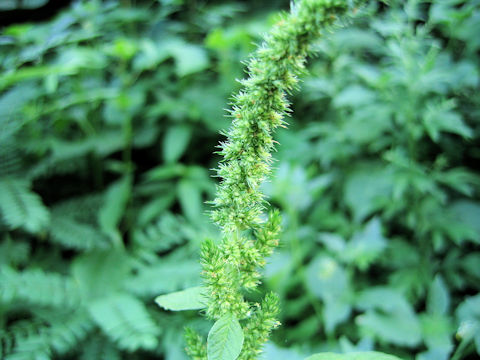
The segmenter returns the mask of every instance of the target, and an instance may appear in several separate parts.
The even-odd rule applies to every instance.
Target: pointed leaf
[[[446,314],[448,310],[450,302],[450,298],[448,288],[443,280],[441,276],[437,275],[432,283],[430,287],[428,296],[427,301],[427,310],[430,314],[434,314],[441,315]]]
[[[123,216],[131,194],[132,180],[131,176],[127,175],[111,185],[107,191],[105,197],[105,202],[99,213],[99,223],[103,232],[111,238],[113,242],[117,244],[122,241],[121,234],[118,228],[118,226]]]
[[[180,291],[156,297],[155,301],[158,305],[166,310],[178,311],[187,310],[196,310],[205,308],[205,301],[206,303],[205,294],[205,288],[198,286],[199,287],[194,287]]]
[[[165,134],[163,144],[163,157],[166,163],[173,163],[177,161],[184,153],[186,149],[191,138],[192,132],[192,128],[186,125],[177,125],[169,128]]]

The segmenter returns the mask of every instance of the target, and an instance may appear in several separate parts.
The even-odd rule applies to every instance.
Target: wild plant
[[[227,139],[219,145],[219,154],[224,156],[215,174],[221,179],[210,218],[222,229],[222,240],[218,245],[212,240],[207,240],[202,244],[201,255],[203,286],[159,297],[156,302],[161,306],[175,310],[190,309],[204,309],[206,317],[216,321],[208,335],[207,344],[192,328],[186,331],[187,352],[192,359],[227,360],[241,359],[250,360],[257,359],[272,330],[278,326],[279,301],[275,294],[268,292],[260,304],[246,301],[245,294],[256,290],[260,282],[260,269],[265,266],[266,259],[278,244],[281,219],[278,211],[272,210],[265,216],[268,203],[259,188],[261,184],[271,173],[272,155],[276,143],[272,136],[276,127],[286,127],[285,117],[291,110],[286,96],[298,87],[298,77],[304,73],[307,56],[312,54],[312,43],[317,39],[338,20],[354,9],[353,3],[340,0],[304,0],[292,4],[291,14],[282,16],[247,63],[248,78],[241,81],[243,88],[233,99],[230,115],[233,119],[231,129],[225,134]]]

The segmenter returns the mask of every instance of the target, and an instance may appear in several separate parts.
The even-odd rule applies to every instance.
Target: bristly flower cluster
[[[262,221],[262,214],[266,207],[266,200],[258,188],[271,172],[272,155],[275,142],[271,135],[275,128],[286,125],[283,118],[291,111],[286,96],[297,87],[299,77],[305,70],[306,57],[311,53],[311,43],[340,16],[348,10],[350,2],[345,0],[302,0],[292,6],[291,14],[283,16],[248,62],[248,79],[242,80],[243,88],[233,99],[231,114],[233,121],[225,142],[221,143],[219,152],[223,158],[216,173],[222,180],[217,189],[217,196],[213,203],[215,209],[212,213],[212,218],[223,230],[224,237],[219,246],[210,240],[203,244],[201,254],[204,284],[207,290],[208,304],[206,312],[209,318],[218,319],[226,315],[230,315],[241,321],[245,338],[242,351],[237,359],[249,360],[256,359],[271,330],[277,326],[278,300],[274,294],[268,294],[261,304],[251,304],[244,299],[243,292],[255,289],[260,281],[259,269],[265,265],[265,258],[271,254],[277,245],[280,228],[280,216],[278,211],[271,212],[267,221]],[[189,330],[186,340],[193,348],[188,351],[195,359],[202,358],[203,351],[196,334]]]
[[[216,172],[222,180],[217,190],[217,196],[213,203],[216,208],[211,216],[227,233],[256,227],[261,221],[261,214],[264,207],[264,196],[259,190],[260,183],[270,174],[271,156],[275,142],[272,137],[272,132],[279,126],[285,126],[284,117],[290,110],[286,95],[296,88],[298,83],[298,76],[304,72],[306,58],[310,51],[312,40],[317,39],[322,31],[347,9],[347,0],[306,0],[295,5],[290,16],[285,16],[279,21],[248,63],[248,79],[242,81],[243,89],[234,97],[231,112],[233,120],[232,126],[227,135],[227,141],[220,144],[223,160]]]

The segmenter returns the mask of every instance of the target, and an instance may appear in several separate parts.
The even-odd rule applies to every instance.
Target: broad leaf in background
[[[122,240],[120,231],[119,231],[118,226],[123,216],[130,197],[132,182],[131,177],[127,175],[122,178],[110,186],[106,193],[105,202],[99,213],[99,223],[103,232],[111,238],[112,242],[116,245],[120,244]]]
[[[457,308],[456,315],[459,322],[459,327],[457,332],[457,336],[468,341],[474,341],[476,349],[478,355],[480,355],[480,294],[476,295],[468,298]]]
[[[356,307],[366,312],[356,317],[356,321],[363,331],[380,339],[383,339],[398,345],[413,347],[419,344],[421,340],[421,328],[420,323],[412,307],[401,294],[392,289],[388,288],[377,287],[366,290],[359,295],[356,301]]]
[[[199,219],[202,215],[203,204],[202,197],[202,190],[199,186],[198,182],[197,182],[187,178],[180,180],[177,187],[177,192],[181,207],[187,218],[194,223],[198,223]]]
[[[361,270],[367,269],[372,262],[378,257],[387,246],[387,242],[382,233],[381,223],[379,219],[375,217],[366,224],[363,230],[355,234],[349,242],[341,255],[347,263],[353,263]]]
[[[186,125],[177,125],[169,128],[166,133],[163,142],[163,157],[166,163],[171,163],[175,162],[182,156],[186,149],[190,140],[192,133],[192,128]]]
[[[325,319],[325,329],[328,333],[332,333],[337,325],[347,319],[350,315],[352,309],[351,302],[352,293],[349,276],[343,266],[328,256],[319,256],[310,264],[307,270],[307,284],[311,292],[316,296],[320,298],[324,301],[324,308],[322,312]]]
[[[352,211],[354,219],[359,222],[374,211],[381,207],[388,200],[392,190],[392,174],[387,168],[378,164],[368,164],[357,169],[349,176],[345,185],[344,196],[345,203],[349,206]]]

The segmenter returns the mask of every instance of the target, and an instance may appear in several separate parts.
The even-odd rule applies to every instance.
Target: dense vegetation
[[[7,359],[186,359],[182,334],[186,325],[205,335],[213,323],[199,319],[195,311],[172,313],[156,307],[154,297],[200,284],[199,245],[206,239],[219,240],[220,232],[210,223],[204,202],[214,198],[216,180],[209,169],[216,167],[220,157],[210,155],[231,122],[225,115],[231,92],[240,89],[234,79],[244,77],[242,62],[288,3],[225,2],[182,0],[100,2],[78,1],[49,22],[14,25],[1,29],[0,46],[0,357]],[[388,7],[373,2],[358,10],[354,20],[322,39],[300,91],[294,93],[289,129],[279,131],[274,177],[262,186],[273,204],[282,210],[283,228],[280,247],[267,262],[261,292],[249,294],[251,301],[260,301],[264,289],[280,296],[280,326],[266,347],[266,359],[303,359],[314,352],[384,351],[409,360],[475,359],[480,353],[480,180],[476,166],[480,157],[480,56],[480,1],[441,0],[419,1],[391,1]]]

